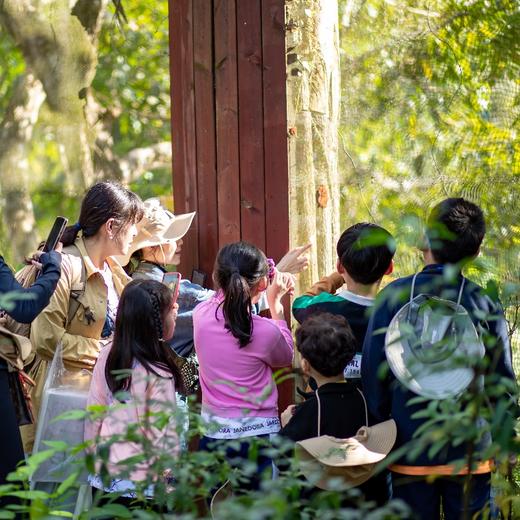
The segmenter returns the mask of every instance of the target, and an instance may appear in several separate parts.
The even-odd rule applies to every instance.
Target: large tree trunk
[[[313,244],[310,268],[300,276],[299,291],[303,290],[320,277],[331,272],[335,266],[335,244],[340,232],[339,213],[340,191],[338,169],[338,133],[340,101],[339,33],[338,26],[338,5],[336,0],[292,0],[287,3],[287,34],[289,153],[291,244],[301,244],[309,242]]]
[[[50,0],[45,3],[39,3],[34,0],[4,0],[0,9],[0,19],[22,51],[25,59],[43,85],[47,98],[47,103],[55,115],[57,133],[63,166],[67,176],[69,192],[81,193],[94,180],[94,171],[91,150],[93,138],[87,126],[84,114],[85,94],[95,74],[97,62],[97,31],[100,25],[99,20],[108,0],[78,1],[73,11],[70,0]],[[86,28],[81,22],[91,24]]]
[[[35,249],[37,238],[34,229],[34,217],[28,182],[29,178],[28,147],[41,105],[45,99],[45,95],[41,82],[35,78],[33,74],[29,73],[18,78],[8,107],[0,126],[0,180],[1,192],[4,203],[3,212],[4,224],[11,238],[10,244],[15,261],[20,262],[28,252]]]
[[[67,180],[63,190],[69,194],[80,194],[95,181],[108,178],[131,182],[148,170],[171,166],[171,147],[169,143],[160,143],[132,150],[121,158],[114,154],[111,123],[118,114],[111,108],[102,107],[94,98],[90,85],[96,70],[98,37],[109,0],[0,0],[0,25],[8,32],[22,52],[27,65],[32,72],[17,85],[0,129],[0,185],[5,203],[4,214],[5,220],[11,227],[13,250],[16,260],[33,250],[36,242],[33,210],[28,189],[28,146],[41,104],[45,99],[52,113],[62,166]]]

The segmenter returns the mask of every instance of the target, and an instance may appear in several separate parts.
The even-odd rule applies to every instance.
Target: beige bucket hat
[[[175,215],[163,207],[158,198],[151,198],[144,201],[145,210],[143,218],[137,225],[138,234],[134,239],[126,255],[116,256],[115,259],[123,266],[127,265],[133,253],[145,247],[149,247],[176,241],[183,237],[187,232],[191,225],[196,212]]]
[[[337,438],[326,435],[300,441],[296,443],[296,454],[300,468],[304,476],[318,487],[322,489],[331,489],[330,480],[334,478],[343,480],[345,487],[353,487],[361,484],[368,480],[374,473],[378,462],[382,461],[391,450],[395,442],[397,433],[395,421],[389,420],[369,427],[364,426],[359,429],[356,436],[344,439]]]

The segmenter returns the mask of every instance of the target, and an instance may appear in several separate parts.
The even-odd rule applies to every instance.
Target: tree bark
[[[57,137],[60,144],[60,154],[68,182],[66,188],[70,193],[81,193],[94,181],[94,169],[91,151],[95,136],[88,127],[84,113],[86,92],[95,74],[97,63],[97,38],[103,13],[109,0],[80,0],[71,6],[69,0],[52,0],[44,4],[29,0],[4,0],[0,5],[0,20],[22,51],[25,59],[43,85],[47,98],[47,103],[55,115],[55,122]]]
[[[36,242],[33,210],[28,188],[28,168],[29,144],[41,105],[45,99],[52,113],[52,124],[55,128],[63,167],[67,181],[63,191],[71,195],[82,194],[93,182],[104,179],[115,179],[127,183],[134,181],[146,171],[171,165],[171,147],[169,143],[158,143],[148,147],[136,148],[121,158],[113,153],[112,121],[118,114],[111,108],[102,107],[93,96],[90,85],[96,71],[98,38],[101,25],[109,0],[0,0],[0,23],[11,36],[22,52],[28,68],[33,72],[20,80],[0,128],[0,185],[5,200],[4,219],[10,226],[14,254],[17,261],[34,249]]]
[[[4,117],[0,125],[0,182],[2,197],[4,201],[3,214],[4,222],[10,237],[10,244],[14,260],[19,263],[25,255],[36,248],[37,239],[34,227],[35,222],[32,203],[29,191],[29,178],[28,147],[38,115],[41,106],[45,99],[45,94],[41,83],[33,74],[29,73],[18,78],[11,99]]]
[[[287,51],[288,79],[287,83],[289,138],[290,216],[291,244],[313,243],[310,268],[300,276],[298,292],[304,290],[321,276],[328,274],[335,269],[335,245],[340,233],[340,220],[339,216],[340,190],[338,167],[338,140],[340,100],[339,32],[338,25],[338,4],[336,0],[291,0],[287,5]]]

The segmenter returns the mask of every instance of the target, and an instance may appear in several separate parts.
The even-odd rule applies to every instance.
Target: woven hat
[[[301,471],[306,478],[322,489],[330,489],[330,479],[335,478],[341,479],[346,487],[352,487],[362,484],[372,476],[376,468],[376,464],[384,459],[394,445],[397,433],[395,421],[389,420],[369,427],[364,426],[359,429],[355,437],[341,439],[326,435],[300,441],[296,443],[296,453]]]
[[[474,366],[484,355],[484,346],[467,311],[460,303],[464,281],[462,282],[457,303],[434,296],[421,294],[412,299],[396,313],[387,330],[385,338],[385,348],[386,358],[392,372],[401,383],[416,394],[432,399],[443,399],[457,396],[466,389],[475,376]]]
[[[127,265],[133,253],[145,247],[149,247],[176,241],[183,237],[187,232],[195,216],[195,212],[188,213],[179,215],[175,215],[163,207],[158,198],[152,198],[144,201],[145,210],[143,218],[137,225],[138,234],[134,239],[127,254],[115,257],[118,262],[123,266]]]

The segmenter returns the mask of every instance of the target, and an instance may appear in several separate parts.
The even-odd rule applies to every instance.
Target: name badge
[[[362,355],[358,352],[344,370],[344,379],[357,379],[361,378],[361,365]]]

